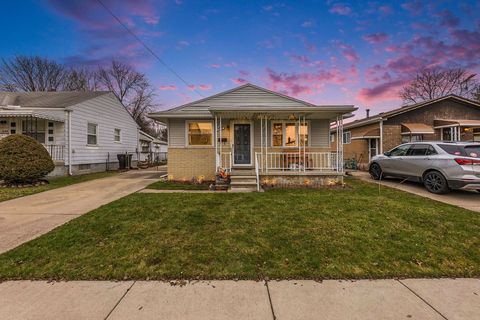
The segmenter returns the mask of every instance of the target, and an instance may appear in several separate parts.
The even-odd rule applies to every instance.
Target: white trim
[[[120,128],[114,128],[113,137],[115,139],[113,139],[115,143],[122,144],[123,140],[122,137],[122,129]],[[117,142],[116,137],[116,132],[118,129],[119,134],[118,135],[119,139]]]
[[[417,135],[430,134],[434,134],[434,132],[402,132],[401,135]]]
[[[87,121],[87,141],[86,145],[89,147],[98,147],[99,145],[99,127],[98,123],[91,122]],[[95,144],[91,144],[88,142],[88,138],[89,136],[93,136],[93,134],[90,134],[88,129],[89,125],[94,125],[95,127],[95,135],[96,139]]]
[[[185,120],[185,147],[188,148],[197,148],[214,147],[215,143],[216,136],[215,133],[216,128],[213,120]],[[212,134],[211,144],[207,145],[190,145],[189,142],[189,123],[210,123],[212,126],[212,131],[211,136]]]
[[[351,144],[352,136],[351,131],[346,131],[342,132],[342,144]],[[348,142],[345,142],[344,135],[345,135],[348,134],[349,136]]]
[[[368,141],[368,156],[369,156],[368,160],[370,161],[373,156],[376,156],[371,154],[371,145],[370,147],[371,140],[375,140],[375,145],[376,143],[375,151],[376,149],[377,154],[379,154],[379,139],[377,138],[369,138]]]
[[[230,123],[230,136],[232,145],[231,149],[232,157],[232,162],[231,166],[234,167],[250,167],[253,165],[254,149],[254,121],[248,120],[231,120]],[[237,124],[250,124],[250,158],[250,163],[248,164],[236,164],[235,161],[235,145],[234,134],[235,130],[234,125]]]

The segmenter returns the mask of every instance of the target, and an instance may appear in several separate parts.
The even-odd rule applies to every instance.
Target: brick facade
[[[450,98],[433,103],[429,105],[387,117],[383,122],[383,151],[387,151],[401,144],[402,144],[402,123],[423,123],[434,128],[434,119],[449,119],[460,120],[465,119],[472,120],[476,119],[480,120],[480,108],[467,102],[460,101]],[[356,159],[362,168],[368,161],[368,139],[353,139],[350,144],[344,144],[344,159]],[[380,128],[380,122],[373,123],[344,129],[345,132],[350,131],[352,138],[361,136],[370,130]],[[459,132],[461,141],[469,141],[473,140],[473,131],[463,129]],[[441,133],[440,129],[435,129],[435,133],[430,135],[424,134],[423,140],[441,140]],[[332,150],[336,150],[336,139],[331,144]],[[402,108],[396,111],[401,112]]]
[[[210,180],[215,180],[215,149],[211,147],[207,148],[169,148],[168,150],[168,172],[169,178],[176,180],[189,180],[195,177],[204,176],[205,179]]]

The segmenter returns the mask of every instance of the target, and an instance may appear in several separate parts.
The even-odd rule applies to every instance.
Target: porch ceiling
[[[61,118],[48,114],[27,110],[0,110],[0,116],[1,118],[14,117],[29,117],[54,121],[61,122],[65,122],[65,120]]]

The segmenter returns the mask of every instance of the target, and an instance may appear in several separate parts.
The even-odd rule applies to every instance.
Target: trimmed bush
[[[34,139],[26,135],[14,134],[6,137],[0,140],[0,180],[4,180],[6,184],[25,183],[32,182],[46,176],[49,173],[54,170],[54,164],[47,150],[38,142]]]

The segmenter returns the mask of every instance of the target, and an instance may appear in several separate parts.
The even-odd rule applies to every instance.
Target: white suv
[[[373,157],[369,165],[369,173],[373,179],[378,180],[386,176],[394,176],[423,182],[427,190],[433,193],[440,194],[448,193],[452,189],[466,189],[480,191],[480,144],[472,142],[415,142],[401,145],[383,154]]]

